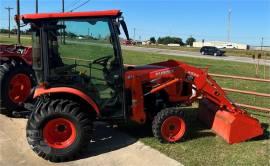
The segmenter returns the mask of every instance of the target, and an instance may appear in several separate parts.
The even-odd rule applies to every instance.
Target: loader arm
[[[225,93],[222,89],[208,74],[206,70],[201,69],[184,64],[179,65],[185,70],[186,74],[186,80],[194,85],[196,90],[196,95],[193,95],[188,102],[192,102],[202,95],[202,98],[199,103],[199,107],[198,118],[216,133],[220,136],[230,144],[236,143],[248,140],[255,137],[259,136],[263,134],[263,129],[260,124],[258,120],[252,117],[245,111],[237,107],[227,98]]]
[[[246,112],[240,109],[231,102],[226,96],[226,94],[222,89],[216,82],[216,81],[211,78],[208,74],[206,70],[200,69],[192,66],[186,65],[185,64],[184,69],[185,69],[187,74],[186,77],[187,81],[191,81],[192,83],[195,87],[196,93],[197,91],[196,95],[191,97],[189,102],[192,103],[195,99],[196,101],[198,97],[202,95],[204,99],[205,98],[211,101],[217,105],[218,105],[221,110],[224,110],[233,113],[246,113]]]

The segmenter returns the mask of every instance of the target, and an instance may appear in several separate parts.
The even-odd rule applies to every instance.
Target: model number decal
[[[173,73],[174,72],[176,71],[172,69],[173,70],[169,70],[157,72],[156,71],[155,75],[158,76],[169,74]]]

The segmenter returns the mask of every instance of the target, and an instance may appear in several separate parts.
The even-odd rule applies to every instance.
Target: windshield
[[[97,20],[91,19],[93,20],[88,20],[72,21],[74,20],[67,21],[63,21],[65,22],[60,21],[56,24],[60,25],[63,24],[65,25],[65,29],[61,29],[56,33],[52,31],[49,35],[55,36],[58,41],[59,47],[59,56],[66,58],[76,58],[88,60],[93,60],[106,55],[113,55],[114,53],[113,45],[111,43],[111,33],[109,24],[107,20]],[[54,49],[55,45],[51,45],[52,49]]]

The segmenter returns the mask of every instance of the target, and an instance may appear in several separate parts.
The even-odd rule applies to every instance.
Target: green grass
[[[257,113],[260,115],[253,115],[262,122],[265,129],[264,136],[259,139],[238,144],[230,145],[226,143],[219,137],[214,134],[209,130],[204,128],[196,119],[197,110],[195,104],[193,108],[183,108],[187,115],[189,127],[189,134],[184,142],[172,144],[163,144],[157,141],[152,135],[150,129],[148,130],[142,127],[126,128],[124,130],[131,135],[148,145],[160,151],[168,156],[177,160],[185,165],[269,165],[270,153],[269,127],[270,121],[269,114]],[[164,55],[129,51],[124,50],[123,53],[124,62],[130,64],[144,64],[162,61],[170,59],[179,60],[198,67],[208,67],[210,72],[214,73],[235,75],[244,76],[255,77],[255,65],[244,63],[205,59]],[[93,46],[81,45],[81,47],[66,45],[61,47],[62,51],[66,56],[85,59],[95,59],[95,57],[101,53],[104,54],[110,53],[104,48],[100,48]],[[223,87],[233,88],[256,91],[263,93],[270,93],[270,86],[266,83],[258,83],[250,81],[246,81],[222,79],[216,79],[219,84]],[[263,98],[264,99],[255,98],[251,96],[230,93],[229,97],[236,101],[254,105],[263,106],[270,108],[269,103],[270,105],[269,99]],[[0,43],[7,43],[14,42],[14,40],[0,37]],[[263,66],[260,66],[260,72],[258,77],[262,78],[264,77]],[[270,72],[269,65],[265,74],[269,80]],[[22,41],[29,44],[30,39],[24,38]]]
[[[15,44],[17,43],[17,40],[16,35],[12,35],[10,36],[12,37],[8,38],[7,34],[1,34],[0,32],[0,43],[5,44],[12,44],[10,43]],[[31,45],[31,36],[27,36],[23,35],[21,37],[21,44],[24,45]]]

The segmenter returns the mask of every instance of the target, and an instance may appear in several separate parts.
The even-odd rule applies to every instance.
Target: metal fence
[[[249,77],[238,76],[230,75],[225,75],[219,74],[209,73],[210,76],[221,78],[229,79],[244,80],[258,82],[270,83],[270,80],[266,79],[255,78]],[[256,97],[257,96],[268,98],[270,102],[270,94],[266,93],[261,93],[253,91],[249,91],[236,89],[226,88],[221,88],[225,91],[233,93],[238,93],[243,94],[252,95]],[[265,112],[270,113],[270,108],[262,107],[251,105],[246,104],[242,103],[236,103],[236,105],[250,109],[262,112]],[[270,84],[269,85],[270,87]]]

